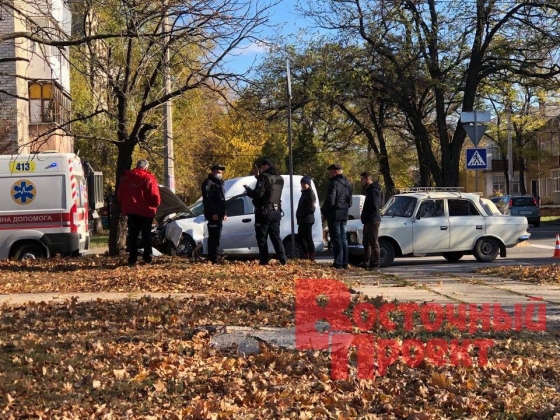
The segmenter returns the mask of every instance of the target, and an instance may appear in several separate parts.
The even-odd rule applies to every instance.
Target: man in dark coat
[[[275,169],[270,159],[265,159],[258,164],[259,170],[255,175],[257,178],[257,183],[254,190],[244,184],[248,196],[253,199],[253,203],[255,208],[255,230],[257,242],[259,250],[259,260],[261,265],[267,265],[269,261],[267,240],[269,235],[278,259],[282,265],[286,265],[287,259],[283,243],[280,237],[280,223],[282,215],[281,204],[281,198],[283,189],[284,181],[282,177]]]
[[[348,245],[346,229],[346,225],[348,218],[348,211],[352,204],[353,187],[347,178],[342,173],[342,166],[337,163],[328,166],[330,180],[327,195],[321,210],[328,224],[329,233],[333,247],[334,258],[333,267],[337,269],[344,269],[348,268]]]
[[[207,221],[208,235],[208,260],[214,264],[218,264],[218,252],[223,223],[227,218],[226,213],[225,194],[222,177],[226,167],[219,165],[212,165],[211,172],[201,186],[204,209],[204,215]]]
[[[310,259],[311,261],[315,261],[315,246],[313,241],[312,230],[315,220],[314,214],[316,207],[316,196],[311,186],[312,180],[310,176],[303,176],[301,180],[301,194],[296,212],[296,216],[298,227],[298,236],[304,252],[304,259]]]
[[[120,204],[122,214],[127,215],[128,223],[128,235],[129,251],[128,264],[132,266],[136,264],[138,254],[137,243],[140,231],[142,235],[143,259],[145,263],[151,263],[152,259],[152,248],[151,235],[152,223],[161,201],[158,184],[155,176],[148,171],[149,164],[147,160],[143,159],[138,161],[135,169],[126,171],[120,180],[117,194],[117,198]]]
[[[380,254],[380,250],[378,238],[381,219],[380,211],[381,205],[381,188],[377,179],[373,182],[373,176],[368,172],[361,173],[361,183],[365,190],[365,196],[366,196],[361,215],[361,220],[364,225],[363,230],[363,235],[364,257],[362,267],[369,269],[374,269],[379,268]]]

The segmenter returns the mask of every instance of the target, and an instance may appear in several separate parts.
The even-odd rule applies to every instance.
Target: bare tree
[[[420,2],[415,0],[391,1],[362,0],[348,1],[329,0],[321,3],[309,2],[305,15],[315,17],[317,26],[333,31],[341,42],[362,44],[370,59],[385,77],[379,80],[414,129],[414,137],[418,139],[420,166],[426,165],[438,186],[457,186],[459,181],[459,164],[466,135],[459,120],[459,112],[472,110],[482,104],[478,91],[480,84],[490,78],[505,74],[512,78],[521,77],[537,81],[555,78],[560,74],[558,63],[560,6],[557,2],[541,2],[523,1],[511,3],[483,0],[473,2],[428,0]],[[375,77],[376,72],[369,72]]]

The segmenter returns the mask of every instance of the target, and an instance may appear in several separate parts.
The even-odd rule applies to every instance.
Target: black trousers
[[[315,246],[313,240],[312,233],[313,223],[300,223],[298,226],[298,234],[303,250],[305,254],[315,253]]]
[[[137,261],[138,253],[138,249],[137,244],[140,231],[142,234],[142,238],[143,258],[145,262],[151,262],[152,258],[152,250],[151,231],[153,218],[136,215],[128,215],[128,225],[129,247],[129,254],[128,263],[134,263]]]
[[[255,230],[257,242],[259,250],[259,260],[261,264],[267,264],[269,260],[268,247],[267,241],[269,236],[278,259],[281,263],[285,263],[287,260],[283,243],[280,237],[280,229],[281,211],[268,211],[264,214],[255,213]]]
[[[378,239],[379,233],[380,221],[375,221],[364,224],[363,229],[364,263],[369,266],[378,266],[380,258],[380,248]]]
[[[218,252],[223,223],[222,220],[215,221],[213,220],[208,220],[207,225],[209,235],[208,240],[208,259],[213,262],[216,262],[218,257]]]

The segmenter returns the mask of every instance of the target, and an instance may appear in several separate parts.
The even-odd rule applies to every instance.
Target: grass
[[[100,234],[93,233],[91,237],[90,238],[90,248],[108,247],[109,234],[108,233],[104,233]]]
[[[541,219],[541,223],[548,224],[552,224],[557,225],[555,224],[560,224],[560,216],[556,216],[556,215],[554,216],[542,216]]]

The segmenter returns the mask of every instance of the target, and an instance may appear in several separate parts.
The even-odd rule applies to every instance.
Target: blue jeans
[[[333,263],[335,267],[344,267],[348,266],[348,251],[347,230],[346,221],[328,221],[328,225],[329,233],[331,240],[333,248],[334,259],[334,263]]]

